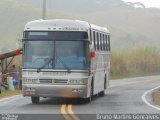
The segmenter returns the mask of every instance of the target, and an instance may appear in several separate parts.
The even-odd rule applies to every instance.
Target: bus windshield
[[[23,64],[23,68],[30,69],[40,69],[38,68],[45,69],[66,69],[73,70],[71,69],[79,70],[88,69],[89,65],[88,58],[88,41],[86,41],[84,36],[80,36],[81,32],[79,33],[75,33],[79,36],[77,38],[73,35],[74,38],[71,37],[71,32],[68,34],[70,34],[69,38],[64,39],[64,37],[59,38],[59,36],[56,40],[56,36],[53,40],[53,38],[48,38],[48,40],[46,36],[44,37],[45,34],[41,32],[41,36],[40,33],[36,33],[36,35],[34,31],[34,38],[30,36],[25,37],[24,43]],[[64,31],[65,35],[67,34]],[[61,35],[62,36],[63,36],[62,32]],[[39,35],[39,39],[38,37]]]

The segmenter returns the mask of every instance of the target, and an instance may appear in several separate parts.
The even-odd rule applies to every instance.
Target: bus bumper
[[[87,98],[87,94],[88,90],[87,85],[49,85],[33,84],[35,85],[31,84],[23,84],[22,86],[22,90],[23,96],[31,96],[48,97],[55,97],[72,98]]]

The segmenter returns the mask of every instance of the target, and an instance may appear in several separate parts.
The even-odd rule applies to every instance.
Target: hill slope
[[[0,37],[1,35],[0,42],[0,51],[3,50],[16,48],[16,39],[17,39],[21,38],[23,33],[23,29],[26,23],[29,21],[37,19],[41,19],[41,17],[42,9],[37,6],[25,3],[20,0],[1,0],[0,3],[0,21],[1,19],[0,28]],[[70,15],[65,14],[58,12],[53,12],[47,11],[47,14],[48,18],[53,18],[51,19],[58,18],[71,18]]]
[[[66,3],[64,0],[60,0],[62,5],[65,3],[67,4],[65,6],[61,6],[65,12],[59,12],[47,11],[47,17],[52,19],[57,18],[64,18],[79,19],[91,22],[92,23],[103,26],[108,27],[111,32],[111,39],[112,49],[115,49],[141,46],[145,44],[146,45],[158,46],[159,48],[160,43],[159,39],[160,39],[159,33],[160,23],[159,18],[160,20],[160,10],[156,9],[136,9],[133,7],[128,5],[120,0],[117,2],[115,2],[119,0],[103,0],[106,6],[106,1],[108,1],[109,6],[102,10],[96,7],[92,12],[83,12],[83,14],[78,14],[78,11],[76,15],[69,13],[67,7],[65,11],[66,6],[72,5],[71,2]],[[1,22],[0,27],[0,35],[1,37],[0,42],[1,42],[0,46],[0,50],[4,50],[10,48],[16,48],[16,39],[21,38],[24,26],[26,22],[37,19],[41,19],[41,13],[42,11],[41,6],[36,5],[31,3],[27,3],[22,0],[0,0],[0,18]],[[83,0],[83,4],[91,0]],[[34,0],[32,2],[39,2],[41,1]],[[70,0],[73,1],[78,2],[78,0]],[[56,1],[55,5],[60,3]],[[98,2],[94,0],[93,3]],[[83,8],[79,7],[78,9]],[[97,0],[100,1],[102,0]]]
[[[101,25],[106,26],[110,29],[112,37],[112,46],[113,48],[117,48],[121,47],[121,48],[141,46],[145,44],[145,45],[149,45],[158,46],[159,48],[160,42],[160,37],[159,33],[160,23],[159,18],[160,20],[160,10],[152,9],[135,9],[133,10],[111,10],[99,12],[91,14],[87,14],[85,17],[85,19],[89,20],[90,22],[97,23]]]

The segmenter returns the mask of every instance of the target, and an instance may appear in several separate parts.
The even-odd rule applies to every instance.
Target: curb
[[[149,93],[152,97],[152,102],[153,100],[153,94],[156,90],[160,89],[160,86],[156,87],[147,91],[143,94],[141,98],[142,98],[143,102],[150,107],[151,107],[160,111],[160,107],[152,103],[147,101],[146,97]]]

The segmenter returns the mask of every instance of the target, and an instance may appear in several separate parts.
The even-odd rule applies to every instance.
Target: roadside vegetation
[[[155,104],[160,106],[160,90],[157,90],[152,93],[153,99],[153,101]]]
[[[154,47],[144,46],[146,47],[136,48],[132,48],[124,50],[118,51],[112,51],[111,54],[111,78],[114,79],[129,77],[147,76],[148,75],[156,75],[160,74],[160,54],[159,50],[155,47]]]
[[[11,91],[13,90],[2,90],[0,96],[0,100],[2,98],[11,97],[12,96],[21,94],[21,90]]]

